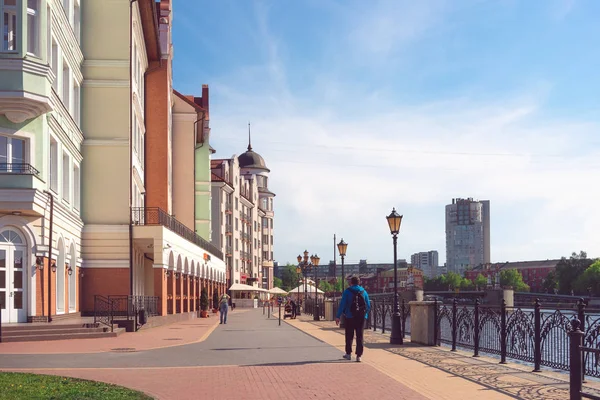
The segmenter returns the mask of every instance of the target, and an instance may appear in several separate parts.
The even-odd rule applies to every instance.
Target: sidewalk
[[[563,400],[569,398],[568,386],[568,377],[563,374],[550,372],[532,373],[530,367],[513,363],[501,366],[497,359],[486,357],[475,358],[471,355],[461,351],[453,352],[443,347],[431,347],[411,344],[409,338],[402,346],[389,344],[389,336],[365,329],[365,352],[363,361],[408,387],[432,399],[459,399],[463,400],[488,399],[526,399]],[[325,321],[313,321],[312,317],[303,315],[295,320],[286,320],[286,322],[312,336],[338,348],[344,349],[344,331],[335,326],[335,322]],[[587,392],[600,395],[597,383],[586,384]]]
[[[219,317],[215,314],[208,318],[196,318],[182,322],[174,323],[135,332],[125,332],[116,337],[89,339],[73,339],[50,341],[18,342],[0,343],[0,354],[65,354],[140,351],[191,344],[205,340],[219,324]],[[240,310],[235,313],[244,312]]]

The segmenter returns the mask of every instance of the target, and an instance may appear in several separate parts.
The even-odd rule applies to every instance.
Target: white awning
[[[279,287],[275,287],[267,291],[271,294],[287,294],[289,293]]]
[[[267,290],[261,288],[255,287],[248,285],[236,283],[229,288],[230,291],[250,291],[263,292],[267,292]]]
[[[290,294],[297,294],[299,290],[300,294],[303,294],[304,292],[304,285],[302,285],[300,286],[292,289],[287,293]],[[315,292],[315,287],[309,284],[307,286],[307,290],[305,291],[310,294]],[[321,290],[320,289],[316,289],[318,294],[322,294],[325,293]]]

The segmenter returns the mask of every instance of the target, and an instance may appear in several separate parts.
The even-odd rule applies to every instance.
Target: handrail
[[[112,322],[113,318],[112,311],[112,302],[106,297],[102,295],[94,295],[94,324],[101,323],[109,327],[113,333],[113,326]]]

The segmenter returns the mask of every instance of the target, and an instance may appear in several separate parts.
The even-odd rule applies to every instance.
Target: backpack
[[[363,296],[361,291],[356,292],[352,291],[353,295],[352,302],[351,301],[350,311],[353,317],[360,316],[364,317],[366,313],[366,302]]]

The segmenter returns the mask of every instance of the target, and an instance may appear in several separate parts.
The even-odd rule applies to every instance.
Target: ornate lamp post
[[[300,297],[299,298],[300,292],[300,286],[302,285],[302,281],[300,278],[301,275],[300,275],[302,271],[300,267],[297,267],[296,269],[297,275],[299,278],[298,283],[297,300],[296,305],[297,309],[296,313],[298,316],[301,315]],[[298,262],[302,261],[301,260],[301,256],[298,256]]]
[[[315,273],[315,308],[313,314],[313,320],[318,321],[320,320],[320,309],[318,299],[318,289],[319,284],[318,277],[318,269],[320,258],[315,254],[311,259]]]
[[[342,294],[345,288],[345,280],[344,261],[348,244],[344,242],[343,237],[340,242],[337,245],[339,253],[341,258],[342,280]],[[340,320],[340,328],[344,328],[345,326],[345,321],[344,314],[342,314]],[[336,279],[337,281],[337,276]]]
[[[317,255],[312,255],[309,257],[307,249],[305,250],[302,257],[300,254],[297,258],[298,262],[297,272],[299,269],[304,277],[304,302],[306,302],[307,290],[307,282],[306,278],[310,270],[317,267],[320,259]],[[311,262],[309,264],[309,258]]]
[[[403,340],[401,332],[401,317],[399,309],[399,304],[397,282],[397,236],[399,232],[403,215],[398,214],[394,208],[388,217],[386,217],[393,239],[394,267],[394,301],[392,323],[392,328],[390,340],[390,344],[403,344]]]

